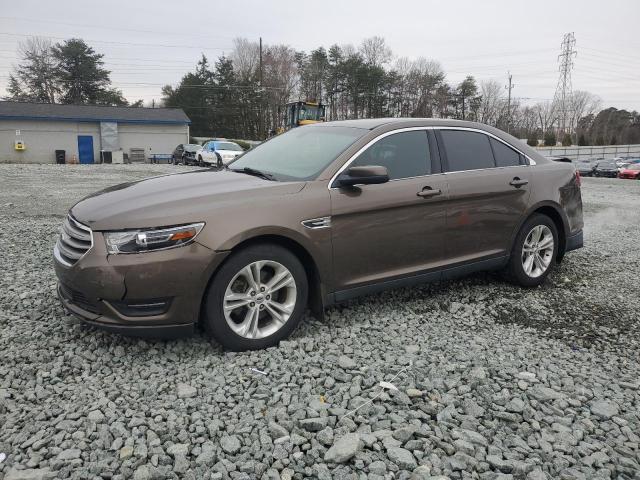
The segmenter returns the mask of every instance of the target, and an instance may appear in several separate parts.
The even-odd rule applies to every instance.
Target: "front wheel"
[[[273,346],[290,334],[300,322],[306,308],[308,292],[308,280],[303,266],[296,256],[285,248],[271,244],[258,244],[243,249],[235,253],[227,260],[216,274],[206,295],[204,325],[207,332],[226,348],[237,351],[259,349]]]
[[[553,221],[545,215],[535,214],[525,222],[517,236],[512,250],[508,268],[508,276],[516,283],[525,287],[533,287],[541,285],[549,274],[557,256],[558,248],[558,234],[557,229]]]

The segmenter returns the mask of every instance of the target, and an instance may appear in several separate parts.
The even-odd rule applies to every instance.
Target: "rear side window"
[[[493,149],[496,165],[498,167],[502,167],[517,166],[521,164],[521,155],[510,147],[503,143],[490,137],[490,142]]]
[[[448,171],[459,171],[489,168],[495,167],[493,154],[488,136],[480,133],[460,130],[441,130],[440,133],[444,144],[444,148],[448,165]]]
[[[427,132],[423,130],[397,133],[390,135],[378,141],[358,156],[350,166],[358,166],[373,165],[387,167],[390,180],[427,175],[431,173],[431,163]]]

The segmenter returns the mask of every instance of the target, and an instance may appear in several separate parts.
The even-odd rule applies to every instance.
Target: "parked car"
[[[237,144],[233,142],[225,140],[212,140],[204,144],[201,151],[198,154],[198,158],[200,165],[216,166],[220,168],[228,164],[244,153],[244,150]]]
[[[53,252],[59,295],[64,308],[94,326],[137,335],[174,336],[191,331],[199,324],[223,346],[236,350],[271,347],[295,330],[307,308],[317,315],[328,305],[389,288],[451,278],[481,270],[501,270],[515,283],[527,288],[540,285],[566,253],[583,245],[583,226],[580,178],[572,164],[548,160],[514,137],[492,127],[471,122],[437,119],[371,119],[321,123],[298,127],[262,143],[220,171],[198,171],[156,177],[112,187],[85,198],[71,208]]]
[[[626,157],[624,162],[620,163],[617,163],[618,167],[618,172],[623,169],[632,164],[640,162],[640,159],[632,157]]]
[[[613,160],[602,160],[597,162],[593,172],[593,176],[598,177],[603,177],[616,178],[618,172],[616,164]]]
[[[625,179],[640,179],[640,163],[633,163],[622,169],[618,172],[618,178]]]
[[[196,157],[197,153],[202,147],[196,144],[179,144],[174,150],[172,154],[172,163],[175,165],[181,163],[187,165],[196,164],[197,160]]]
[[[580,175],[581,176],[586,177],[593,176],[595,167],[597,162],[588,159],[586,160],[580,160],[576,162],[576,168]]]

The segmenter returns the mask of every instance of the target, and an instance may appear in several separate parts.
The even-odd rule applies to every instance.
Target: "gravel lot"
[[[639,280],[640,182],[599,179],[583,179],[586,248],[569,255],[543,288],[525,291],[505,283],[495,275],[476,275],[459,281],[387,292],[331,309],[323,322],[308,318],[290,340],[264,352],[226,353],[201,335],[177,341],[140,341],[97,331],[64,314],[57,301],[51,251],[66,210],[83,195],[115,183],[186,168],[167,166],[30,166],[0,165],[0,209],[2,256],[0,272],[0,460],[0,477],[6,480],[58,478],[93,479],[260,479],[423,479],[432,478],[527,479],[640,478]],[[377,385],[384,379],[399,389],[386,391]]]

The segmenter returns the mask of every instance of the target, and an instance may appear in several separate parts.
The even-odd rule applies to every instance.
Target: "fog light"
[[[167,312],[171,303],[171,298],[164,298],[162,299],[155,299],[121,302],[109,302],[118,312],[124,316],[134,317],[151,316],[161,315]]]

